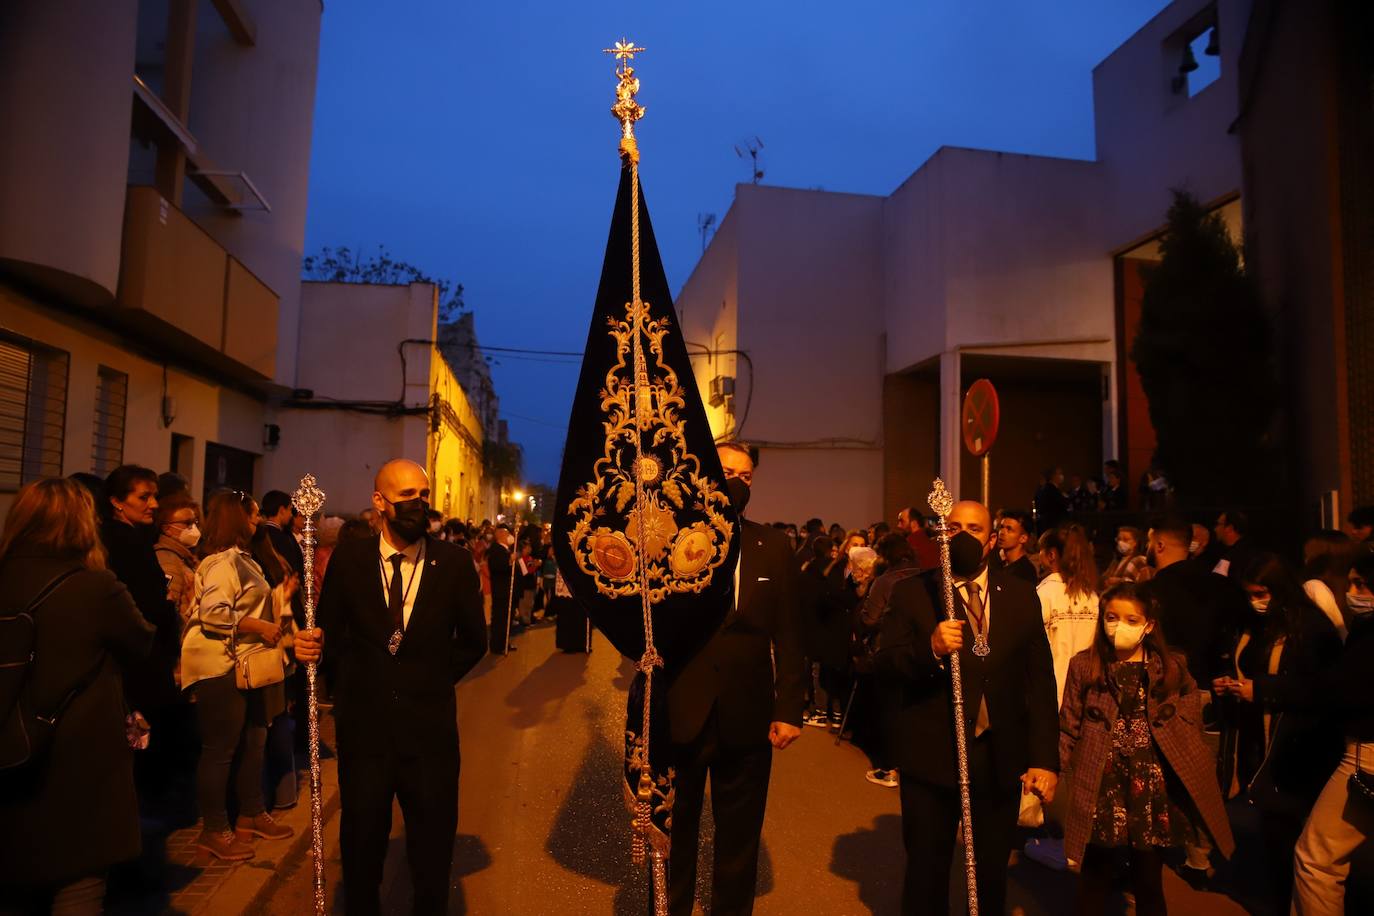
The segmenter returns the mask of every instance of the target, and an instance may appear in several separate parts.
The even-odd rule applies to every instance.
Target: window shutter
[[[66,352],[43,346],[25,337],[0,331],[0,490],[12,491],[36,478],[62,476],[69,357]]]
[[[104,477],[123,463],[123,456],[128,387],[128,375],[101,365],[98,369],[92,460],[92,470],[94,474]]]

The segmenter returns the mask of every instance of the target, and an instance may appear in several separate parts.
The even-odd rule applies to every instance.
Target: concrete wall
[[[491,488],[484,487],[482,455],[482,430],[480,422],[456,376],[445,360],[437,357],[436,352],[430,358],[430,391],[440,399],[442,420],[437,430],[432,430],[429,439],[429,470],[432,492],[431,504],[449,517],[476,521],[495,512],[495,501],[487,498]]]
[[[883,352],[881,198],[744,185],[737,189],[739,268],[738,347],[748,353],[753,363],[752,401],[746,365],[741,365],[736,400],[744,439],[761,447],[761,469],[750,507],[756,518],[803,520],[814,514],[849,525],[867,524],[881,516]]]
[[[9,0],[0,6],[0,123],[5,127],[0,157],[0,263],[41,277],[44,284],[87,306],[111,302],[118,283],[129,139],[137,0]]]
[[[394,403],[400,397],[407,408],[425,408],[436,393],[446,405],[438,431],[431,430],[428,412],[396,417],[354,410],[287,407],[277,413],[283,440],[264,465],[274,486],[294,485],[305,472],[314,473],[329,497],[331,511],[349,515],[363,509],[372,495],[375,472],[388,460],[404,456],[425,466],[431,477],[432,503],[442,510],[447,498],[450,515],[464,518],[495,514],[494,503],[482,477],[482,427],[455,376],[433,345],[438,303],[436,287],[422,283],[400,286],[307,282],[302,285],[301,321],[307,345],[299,365],[300,386],[313,390],[317,404],[332,401]],[[396,350],[403,340],[420,341],[405,345],[406,366],[403,389],[401,360]]]
[[[726,437],[734,432],[734,416],[724,404],[713,406],[709,403],[711,378],[723,375],[738,378],[738,357],[730,351],[738,348],[737,318],[738,312],[738,243],[739,207],[733,205],[720,224],[709,245],[676,299],[675,305],[698,387],[715,438]]]
[[[938,359],[942,363],[939,401],[938,472],[956,492],[964,469],[959,420],[965,381],[958,354],[993,354],[1110,363],[1116,359],[1112,267],[1103,233],[1101,198],[1106,176],[1097,163],[943,147],[886,200],[883,215],[887,367],[899,373]],[[1082,421],[1094,431],[1094,450],[1112,452],[1115,434],[1114,392]],[[885,499],[888,509],[911,502],[907,483],[888,462],[890,482],[902,490]],[[1005,412],[1004,424],[1030,426],[1037,418]],[[924,454],[929,445],[904,441],[904,448]],[[963,480],[965,493],[974,493],[979,482]]]
[[[1117,249],[1161,228],[1174,188],[1185,188],[1205,203],[1240,190],[1240,137],[1228,131],[1238,112],[1237,66],[1249,18],[1250,0],[1216,0],[1221,49],[1219,78],[1194,97],[1171,91],[1170,82],[1181,60],[1181,47],[1173,39],[1209,7],[1210,0],[1175,0],[1093,70],[1097,158],[1111,176],[1103,198],[1104,238]]]
[[[296,364],[299,346],[300,268],[303,255],[319,36],[322,8],[320,0],[242,0],[242,6],[257,25],[256,43],[250,48],[236,43],[217,14],[204,4],[199,16],[189,127],[217,168],[246,172],[271,206],[271,212],[248,209],[237,215],[212,205],[188,185],[185,211],[278,295],[276,380],[287,387],[298,387]]]
[[[425,407],[429,398],[431,345],[406,345],[407,370],[403,389],[398,345],[404,339],[433,340],[437,305],[436,290],[430,283],[405,286],[303,282],[300,321],[308,346],[302,351],[298,372],[299,386],[313,391],[317,401],[395,402],[400,397],[407,406]],[[283,430],[281,444],[266,464],[274,486],[285,486],[307,472],[314,473],[339,512],[353,513],[363,508],[373,491],[372,480],[382,463],[401,456],[428,465],[428,416],[391,417],[338,409],[286,409],[277,414]]]
[[[928,514],[927,501],[932,482],[939,472],[940,439],[939,377],[935,370],[887,375],[884,386],[883,518],[894,525],[900,509],[915,505],[921,513]]]
[[[1245,146],[1248,266],[1257,278],[1276,323],[1275,347],[1285,391],[1280,427],[1289,446],[1291,492],[1303,505],[1302,526],[1316,526],[1321,493],[1340,491],[1343,515],[1353,507],[1350,453],[1348,359],[1343,309],[1346,297],[1359,292],[1344,290],[1340,209],[1342,205],[1338,155],[1336,43],[1331,38],[1335,23],[1327,2],[1295,7],[1277,2],[1263,46],[1255,49],[1253,100],[1237,131]]]
[[[166,371],[166,392],[175,399],[175,416],[170,426],[162,423],[163,364],[133,352],[128,342],[97,326],[53,311],[0,281],[0,326],[70,353],[70,362],[63,456],[63,475],[91,471],[98,367],[103,366],[128,374],[128,398],[123,462],[142,464],[162,473],[169,468],[172,433],[192,437],[191,493],[199,493],[203,490],[205,443],[215,442],[253,453],[262,453],[264,413],[261,402],[174,367]],[[263,468],[259,462],[255,491],[265,490]],[[7,509],[13,493],[0,493],[0,513]],[[268,486],[283,486],[284,481],[267,482]]]

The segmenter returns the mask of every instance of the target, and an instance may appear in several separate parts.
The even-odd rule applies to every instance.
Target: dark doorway
[[[210,495],[219,490],[228,489],[252,493],[254,483],[256,462],[259,456],[253,453],[216,443],[206,442],[204,487],[204,499],[207,506]]]
[[[170,452],[168,467],[169,471],[183,475],[189,480],[192,476],[194,471],[194,437],[173,433],[171,437]]]

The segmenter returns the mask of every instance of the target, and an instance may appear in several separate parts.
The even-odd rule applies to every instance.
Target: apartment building
[[[321,6],[320,0],[12,0],[0,10],[0,121],[7,137],[0,147],[0,510],[22,483],[43,476],[106,471],[128,462],[186,474],[197,494],[224,486],[248,489],[289,484],[288,473],[273,474],[269,456],[276,436],[271,404],[296,388],[302,256]]]

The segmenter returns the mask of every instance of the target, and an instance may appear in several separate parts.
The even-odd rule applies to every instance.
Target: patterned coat
[[[1217,848],[1228,858],[1234,850],[1234,841],[1215,774],[1215,759],[1203,741],[1201,727],[1201,695],[1181,656],[1175,656],[1181,668],[1182,680],[1177,692],[1167,692],[1161,684],[1163,665],[1158,655],[1147,655],[1147,678],[1151,686],[1147,694],[1147,714],[1151,735],[1163,761],[1178,777],[1189,797],[1175,800],[1210,834]],[[1112,750],[1112,731],[1120,708],[1112,691],[1091,681],[1093,647],[1078,653],[1070,662],[1061,708],[1059,749],[1061,772],[1072,772],[1072,793],[1065,831],[1065,854],[1070,863],[1080,863],[1091,836],[1104,767]]]

